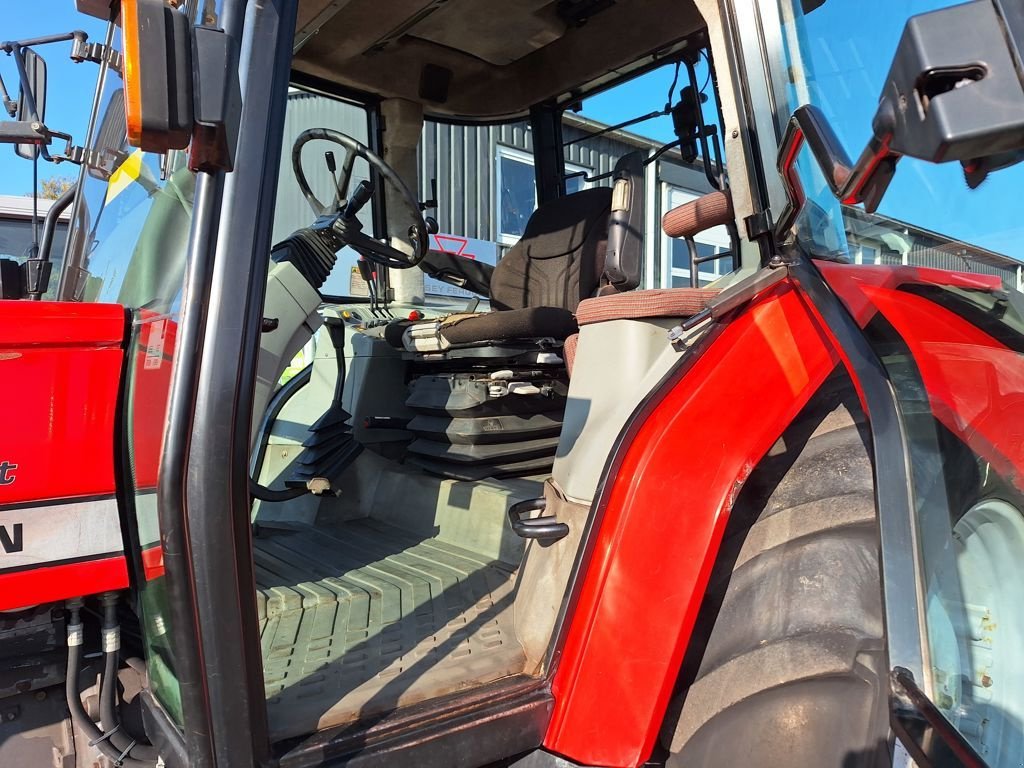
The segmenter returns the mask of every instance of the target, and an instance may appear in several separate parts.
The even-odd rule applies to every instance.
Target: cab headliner
[[[533,105],[554,98],[569,98],[581,89],[615,79],[681,48],[682,40],[705,25],[691,0],[300,0],[293,70],[350,89],[389,98],[402,98],[421,103],[428,114],[467,119],[494,119],[521,115]]]

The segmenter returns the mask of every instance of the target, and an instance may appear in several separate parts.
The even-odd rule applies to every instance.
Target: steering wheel
[[[311,128],[298,135],[292,149],[292,166],[299,188],[318,219],[314,229],[331,231],[341,243],[339,249],[346,244],[367,258],[391,268],[405,269],[417,266],[427,254],[429,247],[428,230],[422,215],[419,202],[395,171],[370,149],[347,134],[329,128]],[[371,181],[361,181],[350,196],[348,191],[355,159],[362,157],[382,179],[400,192],[402,207],[409,217],[408,239],[413,244],[413,254],[406,253],[364,233],[356,215],[371,197],[375,188]],[[313,140],[325,140],[339,145],[346,151],[334,200],[329,207],[318,199],[312,191],[302,167],[301,154],[303,146]],[[329,159],[329,167],[333,175],[333,162]]]

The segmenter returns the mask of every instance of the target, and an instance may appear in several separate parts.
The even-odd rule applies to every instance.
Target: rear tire
[[[888,757],[887,685],[873,472],[861,412],[848,391],[824,396],[802,414],[757,469],[737,501],[695,633],[696,642],[684,663],[679,692],[671,705],[662,736],[669,767],[764,766],[857,768],[882,764]]]

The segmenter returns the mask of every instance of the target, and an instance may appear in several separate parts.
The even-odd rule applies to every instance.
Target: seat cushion
[[[563,340],[578,330],[577,324],[571,312],[562,308],[541,306],[461,316],[442,324],[439,330],[441,337],[452,345],[470,344],[487,341],[506,341],[519,339],[550,338]]]

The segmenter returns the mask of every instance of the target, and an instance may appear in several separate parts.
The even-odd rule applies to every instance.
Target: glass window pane
[[[0,220],[0,258],[11,258],[22,264],[28,257],[33,240],[32,219],[9,218]],[[59,221],[56,229],[50,253],[53,266],[49,286],[44,298],[51,300],[55,298],[57,281],[63,261],[63,253],[67,238],[67,221]],[[45,214],[44,201],[40,201],[40,220],[38,230],[40,238],[42,233],[42,219]]]
[[[502,154],[499,162],[501,183],[500,196],[500,209],[501,231],[503,235],[521,236],[528,220],[535,208],[535,178],[533,166],[529,163]]]
[[[689,251],[685,240],[679,239],[670,239],[669,242],[671,250],[671,267],[677,269],[684,269],[688,270],[690,266],[690,260]]]
[[[877,263],[914,265],[992,274],[994,264],[1013,269],[1024,256],[1021,220],[1019,216],[1019,190],[1024,178],[1024,164],[993,172],[979,188],[970,191],[964,182],[963,168],[957,163],[932,164],[910,158],[904,158],[876,213],[840,204],[825,187],[824,180],[808,153],[802,153],[798,166],[809,199],[814,201],[820,226],[807,228],[809,245],[820,253],[849,251],[856,262],[856,246],[865,242],[878,250]],[[778,112],[778,119],[785,122],[795,107],[810,102],[821,108],[850,157],[858,157],[870,135],[880,93],[908,17],[954,4],[946,0],[908,0],[895,6],[886,0],[832,0],[805,14],[802,2],[779,0],[783,18],[788,20],[783,30],[787,68],[785,76],[790,103]],[[1016,287],[1016,281],[1004,278],[1008,287]]]
[[[672,267],[676,269],[689,269],[690,261],[689,250],[685,240],[679,239],[670,239],[671,247]],[[712,244],[696,241],[696,248],[698,257],[712,256],[724,249]],[[717,261],[707,262],[701,265],[700,272],[715,273]]]
[[[683,89],[690,85],[685,67],[676,68],[675,63],[669,63],[585,99],[582,103],[580,115],[606,125],[613,125],[636,118],[655,110],[660,110],[669,99],[673,105],[679,102]],[[642,120],[624,129],[631,134],[658,142],[666,143],[676,140],[671,116],[660,114],[655,117]],[[703,104],[702,111],[706,125],[718,125],[718,114],[716,97],[706,59],[702,56],[695,66],[696,88],[708,98]],[[696,150],[700,153],[700,145],[698,141]]]

